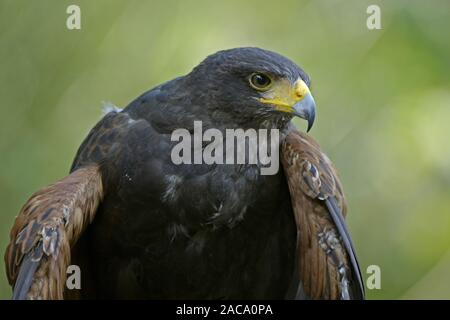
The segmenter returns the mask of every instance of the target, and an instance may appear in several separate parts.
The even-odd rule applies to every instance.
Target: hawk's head
[[[220,51],[208,57],[193,70],[186,78],[191,91],[196,91],[197,101],[212,115],[239,123],[245,122],[258,123],[265,121],[276,121],[282,119],[277,123],[286,123],[295,115],[308,121],[308,131],[312,127],[315,117],[315,103],[309,89],[310,79],[302,69],[290,60],[276,53],[262,49],[246,47]]]

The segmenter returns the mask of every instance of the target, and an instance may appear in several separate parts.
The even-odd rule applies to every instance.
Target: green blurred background
[[[368,298],[405,299],[450,298],[450,83],[450,1],[299,1],[141,1],[84,1],[46,0],[36,1],[0,0],[0,252],[3,257],[14,217],[33,191],[66,175],[77,148],[89,130],[101,117],[102,101],[110,101],[119,106],[124,106],[142,92],[164,81],[186,73],[207,55],[221,49],[242,46],[258,46],[284,54],[304,67],[312,79],[312,87],[318,106],[318,119],[312,133],[339,168],[350,204],[349,223],[363,270],[369,265],[380,265],[382,274],[381,290],[368,290]],[[82,30],[69,31],[66,27],[66,9],[69,4],[78,4],[81,8]],[[382,30],[368,30],[366,9],[370,3],[381,6]],[[10,298],[3,262],[0,266],[0,298]]]

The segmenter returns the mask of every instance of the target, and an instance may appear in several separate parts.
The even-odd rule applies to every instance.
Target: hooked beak
[[[307,121],[308,125],[307,130],[307,132],[309,132],[313,125],[315,118],[316,111],[315,102],[313,97],[309,91],[304,97],[293,106],[293,114]]]
[[[275,110],[282,112],[288,113],[306,120],[308,124],[307,131],[309,132],[313,125],[316,113],[315,101],[308,87],[304,81],[300,78],[295,81],[294,84],[286,80],[275,83],[271,89],[267,92],[265,97],[259,99],[261,102],[272,105]]]
[[[307,85],[302,79],[299,79],[295,82],[294,87],[295,94],[297,97],[296,102],[293,106],[293,114],[307,121],[308,125],[307,132],[309,132],[315,120],[316,108],[314,99]]]

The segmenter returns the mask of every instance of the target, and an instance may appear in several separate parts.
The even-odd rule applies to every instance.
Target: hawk
[[[122,110],[114,110],[106,114],[88,134],[77,153],[68,176],[34,193],[21,210],[10,233],[10,242],[5,255],[6,268],[14,299],[91,299],[96,298],[137,299],[364,299],[364,287],[354,248],[344,219],[347,208],[342,186],[335,168],[311,136],[295,129],[291,120],[296,116],[306,120],[310,129],[315,119],[315,103],[310,91],[310,79],[304,71],[290,60],[274,52],[251,47],[225,50],[209,56],[188,74],[174,79],[145,92]],[[170,159],[174,143],[170,134],[181,127],[192,133],[194,121],[202,121],[203,126],[223,132],[229,129],[279,130],[279,160],[282,166],[274,175],[260,175],[262,163],[230,164],[176,164]],[[81,271],[81,290],[69,290],[66,286],[68,265],[78,265]],[[202,148],[208,147],[208,142],[203,142]]]

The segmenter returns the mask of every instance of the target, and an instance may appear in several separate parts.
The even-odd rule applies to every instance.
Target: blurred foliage
[[[101,117],[101,101],[110,101],[122,107],[139,94],[157,84],[187,72],[207,55],[221,49],[252,45],[279,52],[299,63],[311,75],[313,91],[318,105],[318,120],[312,132],[340,170],[350,205],[349,223],[363,269],[372,264],[380,265],[382,273],[382,289],[368,291],[368,298],[450,298],[450,150],[448,140],[450,136],[450,1],[376,1],[372,0],[292,1],[130,1],[106,0],[88,1],[44,0],[38,1],[0,0],[0,157],[0,251],[2,256],[15,215],[33,191],[66,175],[76,150],[88,131]],[[82,30],[70,31],[65,28],[67,6],[74,3],[80,5],[82,14]],[[380,5],[382,12],[382,31],[366,29],[366,7],[374,3]],[[4,266],[0,263],[0,298],[9,298],[10,290],[5,277]]]

